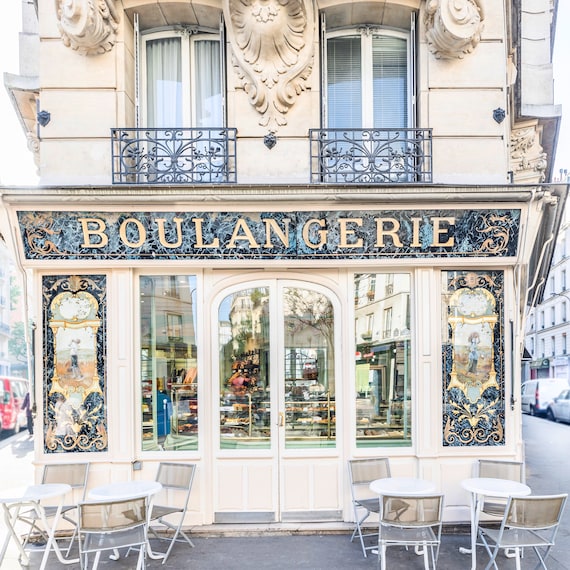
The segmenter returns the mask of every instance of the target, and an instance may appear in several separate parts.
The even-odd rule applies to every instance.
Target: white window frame
[[[179,37],[181,41],[181,71],[182,93],[182,123],[179,127],[192,127],[197,125],[197,114],[195,97],[196,89],[196,77],[195,68],[192,64],[195,60],[195,42],[208,40],[220,42],[220,79],[223,123],[225,123],[225,110],[224,105],[225,101],[224,60],[220,32],[208,31],[190,32],[179,29],[170,29],[168,30],[142,32],[140,38],[139,67],[141,71],[141,80],[140,94],[142,107],[141,120],[143,126],[147,126],[148,109],[146,77],[147,79],[147,71],[146,44],[150,41],[175,37]]]
[[[327,70],[327,48],[329,40],[339,37],[361,35],[361,65],[363,75],[361,99],[362,109],[362,125],[355,125],[354,128],[373,128],[374,121],[373,88],[373,77],[372,70],[373,60],[372,41],[374,35],[379,35],[404,39],[407,47],[407,97],[406,101],[407,107],[407,121],[406,128],[413,128],[415,124],[415,63],[413,59],[413,27],[408,31],[400,31],[387,29],[377,26],[362,25],[331,31],[326,31],[322,34],[323,40],[323,48],[322,59],[323,65],[322,80],[322,91],[325,95],[328,91]],[[328,126],[328,100],[324,97],[323,120],[323,125]]]

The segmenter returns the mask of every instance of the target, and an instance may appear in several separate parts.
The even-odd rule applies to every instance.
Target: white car
[[[553,421],[562,421],[570,423],[570,389],[563,391],[552,401],[547,410],[547,418]]]

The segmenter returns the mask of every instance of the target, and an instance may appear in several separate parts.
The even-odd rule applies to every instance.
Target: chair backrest
[[[42,476],[42,483],[67,483],[72,489],[72,493],[75,495],[73,499],[74,503],[85,499],[89,469],[89,463],[84,462],[80,463],[45,464]]]
[[[381,458],[348,460],[348,467],[351,491],[353,500],[366,498],[379,496],[369,491],[369,484],[375,480],[391,477],[389,458],[383,457]]]
[[[388,524],[392,526],[403,526],[407,527],[428,526],[442,525],[443,499],[443,494],[430,494],[421,496],[403,496],[383,495],[381,498],[381,514],[380,518],[381,524]]]
[[[523,483],[525,482],[525,471],[523,462],[496,460],[486,460],[478,460],[478,476],[481,477],[506,479]]]
[[[79,502],[79,520],[80,554],[131,546],[142,545],[146,544],[148,497],[144,496],[137,498],[114,501]]]
[[[163,488],[172,489],[186,490],[190,488],[192,484],[196,467],[196,464],[160,462],[157,473],[156,480],[162,484]]]
[[[559,494],[555,495],[538,495],[522,497],[510,497],[503,522],[506,527],[512,528],[545,529],[553,528],[558,526],[567,500],[568,494]]]
[[[183,463],[160,462],[157,472],[156,480],[162,484],[162,490],[154,498],[153,505],[157,506],[176,505],[185,513],[188,505],[197,464]]]
[[[148,499],[145,495],[137,498],[112,501],[91,501],[79,503],[80,520],[80,529],[85,532],[109,532],[126,529],[140,524],[145,525],[147,518],[147,505]]]

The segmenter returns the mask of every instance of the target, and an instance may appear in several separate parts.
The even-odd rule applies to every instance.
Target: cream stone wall
[[[456,59],[439,59],[429,52],[425,32],[425,2],[403,0],[392,2],[352,3],[348,5],[337,2],[318,2],[310,26],[314,26],[312,71],[285,117],[287,124],[279,127],[275,133],[277,144],[270,152],[262,142],[271,129],[259,124],[261,117],[248,98],[232,64],[231,47],[227,49],[227,107],[228,126],[237,128],[237,180],[243,183],[262,183],[277,176],[284,182],[308,183],[310,179],[310,151],[308,130],[320,126],[321,91],[318,23],[319,9],[326,9],[328,30],[343,18],[355,22],[364,22],[368,19],[407,24],[410,10],[420,8],[417,23],[420,40],[418,48],[418,127],[433,128],[434,183],[504,183],[509,169],[509,116],[499,125],[493,118],[493,110],[499,108],[508,110],[506,81],[507,65],[504,3],[484,0],[484,26],[481,40],[473,52]],[[111,183],[110,132],[111,127],[132,127],[135,123],[135,96],[133,27],[127,15],[121,12],[121,3],[116,3],[121,16],[115,44],[111,50],[100,55],[84,56],[62,43],[52,0],[40,0],[41,74],[41,107],[51,113],[51,122],[40,130],[41,184]],[[193,3],[192,20],[205,22],[208,9],[219,12],[222,6]],[[159,2],[167,20],[189,12],[176,4]],[[156,4],[133,0],[123,3],[125,7],[143,12]]]

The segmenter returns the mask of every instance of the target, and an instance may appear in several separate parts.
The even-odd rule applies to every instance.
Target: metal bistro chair
[[[89,468],[89,463],[78,463],[48,464],[44,466],[42,477],[42,484],[65,483],[71,486],[71,496],[67,497],[61,511],[61,519],[73,526],[73,532],[66,553],[68,557],[78,530],[78,522],[77,513],[73,514],[77,509],[78,502],[83,501],[85,497]],[[47,535],[44,529],[40,527],[37,513],[33,510],[28,510],[18,515],[18,520],[30,526],[24,540],[24,548],[31,538],[33,532],[38,532],[47,541]],[[58,507],[49,505],[45,507],[45,519],[54,518]]]
[[[423,554],[425,569],[429,569],[428,547],[430,552],[432,568],[436,568],[441,540],[443,501],[443,494],[434,494],[419,496],[397,496],[383,495],[380,499],[381,508],[378,539],[378,553],[381,570],[386,570],[386,550],[388,546],[413,546],[416,553]]]
[[[152,502],[149,520],[151,525],[149,529],[155,538],[171,541],[164,555],[162,563],[166,562],[176,542],[187,542],[191,547],[195,546],[182,528],[189,501],[196,468],[196,464],[160,462],[155,480],[162,484],[162,489]],[[172,537],[163,537],[158,535],[152,523],[161,524],[174,532]]]
[[[370,546],[365,546],[365,538],[370,537],[377,538],[377,532],[363,532],[362,526],[371,513],[379,513],[380,507],[379,500],[379,496],[371,491],[369,487],[370,483],[374,480],[391,477],[389,458],[363,459],[348,460],[349,475],[355,522],[355,527],[351,537],[351,543],[358,534],[364,557],[367,557],[367,551],[377,547],[377,543]]]
[[[569,494],[517,497],[510,497],[499,529],[479,528],[479,535],[485,548],[490,556],[490,561],[484,570],[488,570],[493,566],[497,570],[496,558],[499,551],[503,548],[514,550],[517,570],[521,568],[522,549],[526,547],[533,548],[539,560],[539,565],[547,569],[545,561],[555,543],[555,539],[567,498]],[[543,553],[538,549],[543,549]]]
[[[112,501],[105,501],[83,502],[79,504],[79,549],[80,561],[82,570],[87,570],[89,566],[89,554],[95,554],[92,569],[96,570],[102,552],[111,551],[115,552],[120,548],[134,549],[138,548],[137,570],[143,570],[145,566],[147,542],[147,522],[148,496]]]
[[[506,479],[523,483],[525,483],[525,467],[523,462],[483,459],[478,461],[478,477]],[[504,514],[507,502],[507,499],[493,498],[485,498],[481,512],[487,515],[501,518]]]

